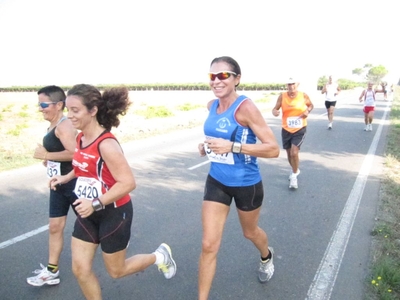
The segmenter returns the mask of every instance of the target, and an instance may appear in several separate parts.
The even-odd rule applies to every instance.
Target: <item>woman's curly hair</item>
[[[96,115],[97,121],[106,129],[110,131],[112,127],[118,127],[120,123],[119,115],[125,115],[131,103],[129,99],[129,93],[127,88],[123,87],[117,87],[106,89],[102,95],[97,88],[91,85],[85,84],[79,84],[72,87],[67,94],[69,96],[77,96],[81,98],[84,106],[86,106],[89,111],[96,107],[97,107],[98,111]]]

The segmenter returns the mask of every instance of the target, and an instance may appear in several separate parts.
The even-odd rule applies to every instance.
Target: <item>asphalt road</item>
[[[266,194],[259,223],[268,233],[271,246],[275,249],[275,275],[266,285],[257,281],[258,254],[254,246],[242,236],[236,212],[233,205],[227,222],[219,255],[217,271],[210,296],[211,300],[240,299],[256,300],[261,299],[293,300],[302,299],[363,299],[363,286],[368,269],[370,238],[377,206],[384,150],[388,125],[386,112],[389,102],[377,101],[373,132],[364,132],[362,106],[358,101],[359,92],[346,92],[337,105],[333,130],[328,131],[324,103],[321,96],[312,100],[316,106],[309,118],[308,133],[300,154],[299,189],[294,191],[288,189],[289,167],[284,150],[278,159],[259,159]],[[203,188],[209,165],[197,152],[197,143],[203,140],[202,128],[179,131],[122,145],[137,180],[137,188],[132,194],[135,212],[128,254],[149,253],[155,250],[161,242],[167,242],[171,247],[178,267],[176,276],[170,280],[164,279],[155,266],[139,274],[116,280],[110,278],[106,272],[99,252],[95,260],[94,267],[102,286],[104,299],[197,299],[197,267],[201,244],[201,208]],[[31,167],[0,173],[0,298],[4,300],[13,299],[84,299],[71,271],[70,242],[74,216],[71,212],[65,234],[65,245],[60,264],[61,282],[58,286],[31,287],[25,281],[32,271],[47,262],[48,193],[44,167],[39,164]],[[280,119],[266,113],[266,119],[280,142]]]

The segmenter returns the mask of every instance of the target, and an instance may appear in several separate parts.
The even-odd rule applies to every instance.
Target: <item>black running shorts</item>
[[[326,109],[328,109],[332,106],[335,107],[336,105],[336,101],[325,101],[325,105]]]
[[[299,130],[293,133],[288,132],[284,129],[283,128],[281,133],[282,137],[282,144],[284,149],[290,149],[292,145],[292,144],[296,146],[300,149],[300,147],[302,144],[305,138],[306,134],[306,127],[304,127]]]
[[[70,207],[72,207],[76,215],[76,212],[72,204],[73,204],[77,197],[73,191],[76,183],[76,178],[67,183],[62,185],[57,186],[55,190],[50,189],[49,212],[49,217],[52,218],[67,216]]]
[[[234,187],[226,186],[219,182],[209,175],[208,175],[205,186],[203,201],[212,201],[221,203],[230,206],[234,198],[237,209],[244,211],[252,211],[258,208],[262,205],[264,194],[263,185],[261,181],[254,185],[242,187]]]
[[[74,228],[73,237],[88,242],[101,245],[102,251],[106,253],[114,253],[124,249],[128,246],[131,234],[131,228],[133,213],[132,201],[130,201],[120,207],[115,208],[113,203],[106,206],[105,209],[94,213],[86,218],[82,218],[78,215]]]

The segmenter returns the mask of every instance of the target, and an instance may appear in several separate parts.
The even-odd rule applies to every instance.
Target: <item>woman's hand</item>
[[[216,154],[223,154],[231,152],[233,142],[220,138],[212,138],[214,139],[209,139],[204,142],[205,143],[207,143],[207,147],[211,150]]]
[[[50,178],[49,183],[49,188],[53,190],[56,190],[57,187],[68,182],[65,175],[61,176],[54,176]]]
[[[198,149],[200,156],[205,156],[206,154],[204,147],[204,143],[199,143],[198,145]]]
[[[44,146],[40,144],[37,144],[37,146],[34,152],[33,158],[34,157],[36,159],[41,159],[45,161],[46,161],[46,157],[48,152]]]
[[[88,199],[82,198],[78,198],[80,199],[75,200],[73,204],[75,207],[76,212],[83,218],[86,218],[90,216],[94,211],[94,209],[92,205],[92,201]]]

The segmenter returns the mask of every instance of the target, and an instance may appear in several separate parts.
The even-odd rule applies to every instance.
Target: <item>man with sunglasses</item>
[[[72,170],[72,159],[74,152],[76,143],[75,138],[77,131],[72,125],[71,121],[64,116],[64,111],[66,95],[64,91],[58,86],[46,86],[38,91],[38,101],[39,110],[42,114],[44,119],[50,123],[46,134],[43,139],[43,145],[38,144],[32,157],[42,160],[44,165],[47,169],[47,175],[49,179],[55,175],[66,174]],[[50,190],[49,213],[49,242],[48,265],[44,266],[40,263],[41,269],[35,270],[35,276],[27,278],[27,283],[33,286],[55,285],[60,283],[58,265],[63,246],[63,233],[69,208],[76,199],[76,196],[73,192],[76,180],[63,185],[58,186],[56,190]]]
[[[272,114],[277,118],[280,114],[280,109],[282,109],[282,132],[281,130],[283,148],[286,150],[289,163],[292,169],[289,178],[289,189],[298,189],[298,184],[297,177],[300,173],[299,164],[299,154],[300,148],[306,136],[307,118],[309,114],[313,109],[313,105],[308,95],[297,90],[299,83],[291,77],[287,82],[287,91],[280,94],[277,100],[276,104],[272,110]]]

